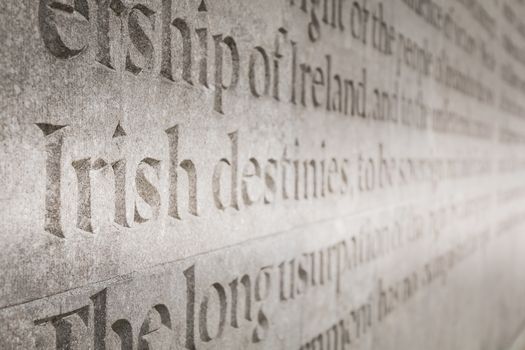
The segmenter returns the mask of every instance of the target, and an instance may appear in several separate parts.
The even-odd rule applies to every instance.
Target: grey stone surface
[[[0,2],[0,251],[0,349],[298,349],[302,350],[385,349],[430,349],[486,350],[518,348],[525,330],[525,240],[523,236],[525,187],[525,3],[520,0],[391,0],[7,0]]]

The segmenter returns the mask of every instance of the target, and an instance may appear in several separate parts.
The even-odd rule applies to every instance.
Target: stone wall
[[[361,349],[489,350],[509,348],[525,327],[525,239],[522,235],[525,219],[525,4],[522,0],[7,0],[0,2],[0,186],[0,349],[91,349],[95,350],[226,349],[340,350]]]

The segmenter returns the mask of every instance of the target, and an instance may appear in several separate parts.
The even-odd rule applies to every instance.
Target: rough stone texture
[[[432,349],[485,350],[518,348],[525,325],[524,224],[525,174],[525,3],[519,0],[393,1],[364,0],[7,0],[0,2],[0,160],[0,349],[326,349]]]

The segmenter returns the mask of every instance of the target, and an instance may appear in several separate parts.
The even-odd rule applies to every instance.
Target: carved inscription
[[[225,140],[229,149],[228,156],[216,159],[213,173],[208,175],[208,182],[214,196],[204,199],[212,202],[217,210],[224,212],[228,209],[239,211],[255,206],[275,204],[290,201],[321,201],[325,199],[350,197],[358,193],[371,193],[418,184],[430,184],[435,186],[440,180],[465,178],[490,174],[493,167],[491,161],[482,157],[460,158],[429,158],[398,156],[388,152],[381,142],[373,149],[346,156],[329,156],[305,158],[300,154],[301,144],[297,138],[291,146],[285,146],[279,157],[264,159],[249,156],[240,161],[240,138],[239,130],[226,135]],[[74,227],[86,233],[96,233],[103,224],[110,222],[124,229],[138,226],[147,222],[167,219],[183,220],[186,213],[195,217],[201,217],[199,210],[200,191],[197,185],[199,177],[206,176],[198,173],[199,166],[192,159],[190,153],[185,160],[179,151],[181,131],[178,125],[165,130],[163,141],[168,154],[151,154],[133,164],[123,157],[115,143],[126,142],[127,134],[119,123],[104,151],[108,155],[72,160],[70,165],[63,164],[63,141],[67,134],[67,128],[46,124],[37,124],[42,130],[55,132],[44,137],[47,181],[45,205],[45,230],[58,237],[66,237],[61,201],[64,188],[61,179],[66,171],[75,174],[76,184],[76,210]],[[457,132],[480,137],[489,137],[488,128],[473,123],[471,131],[469,124],[449,124],[442,120],[441,114],[435,114],[434,130],[453,132],[443,128],[458,128]],[[95,184],[102,179],[109,183],[110,193],[104,197],[110,212],[101,217],[94,215],[97,203],[93,200],[95,192],[101,190]],[[167,208],[168,218],[161,217],[162,208]],[[327,145],[324,140],[318,148],[324,152]],[[509,131],[501,135],[515,135]],[[162,193],[168,193],[167,198],[163,198]]]
[[[197,349],[207,344],[218,344],[229,336],[241,333],[249,344],[261,343],[269,340],[276,330],[272,328],[276,321],[275,306],[285,307],[308,299],[320,291],[340,301],[348,292],[350,277],[382,259],[426,240],[432,241],[439,236],[458,233],[451,231],[454,223],[484,211],[485,197],[474,197],[462,202],[444,203],[430,211],[416,213],[412,207],[397,208],[392,222],[382,226],[376,226],[369,220],[364,220],[359,231],[341,241],[282,260],[271,261],[256,268],[244,269],[222,278],[210,277],[199,263],[185,264],[175,272],[163,271],[162,278],[176,278],[176,290],[170,290],[169,294],[184,304],[177,314],[170,308],[174,301],[169,297],[150,306],[141,304],[141,319],[110,317],[112,298],[126,292],[127,284],[118,283],[100,291],[86,299],[85,303],[73,310],[35,320],[35,327],[48,327],[45,332],[54,334],[55,343],[46,345],[58,349],[74,348],[82,344],[93,344],[94,349],[142,349],[167,348],[179,344],[187,349]],[[369,293],[357,304],[340,314],[344,316],[328,328],[297,347],[303,349],[318,346],[330,349],[340,349],[353,346],[411,299],[446,278],[455,268],[488,244],[493,238],[487,228],[483,226],[462,234],[456,243],[442,252],[430,257],[398,279],[382,276],[378,277]],[[183,328],[175,328],[174,319],[183,319]],[[177,335],[181,335],[182,343],[177,341]]]
[[[452,310],[464,337],[452,345],[476,348],[507,345],[510,325],[521,320],[519,298],[525,285],[518,273],[520,232],[525,222],[523,210],[525,159],[521,155],[525,140],[525,38],[524,1],[438,0],[246,0],[229,9],[236,1],[178,0],[38,0],[31,4],[30,26],[31,61],[41,70],[34,76],[6,59],[5,115],[13,113],[12,122],[0,122],[0,136],[8,158],[0,169],[7,185],[1,199],[6,228],[32,227],[5,241],[5,273],[1,275],[0,328],[8,337],[0,348],[124,350],[240,348],[319,350],[364,349],[425,341],[430,349],[451,347],[448,317]],[[30,125],[18,140],[12,134]],[[17,41],[7,34],[6,47]],[[11,203],[25,203],[23,211]]]

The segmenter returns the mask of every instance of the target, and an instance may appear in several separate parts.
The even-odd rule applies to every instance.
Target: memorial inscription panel
[[[525,239],[522,235],[525,219],[525,2],[518,0],[7,0],[0,2],[0,140],[1,144],[0,181],[0,349],[141,349],[277,349],[318,350],[383,349],[510,349],[525,329]]]

